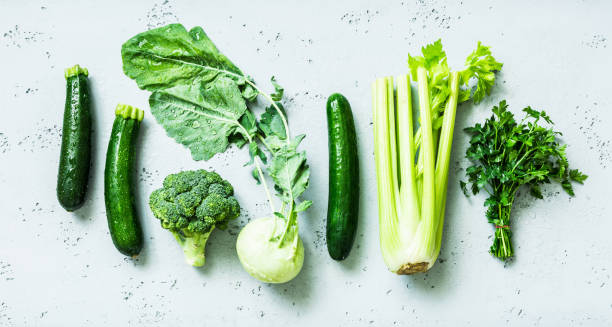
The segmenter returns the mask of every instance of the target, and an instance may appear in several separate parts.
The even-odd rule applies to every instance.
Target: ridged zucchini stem
[[[86,76],[88,76],[88,72],[87,68],[79,66],[78,64],[74,66],[69,68],[66,68],[64,72],[65,78],[67,79],[71,77],[76,76],[80,74],[82,74]]]
[[[131,119],[138,120],[139,122],[143,120],[144,116],[144,111],[138,108],[130,106],[131,105],[122,104],[118,104],[115,110],[115,113],[117,117],[121,117],[125,119]]]

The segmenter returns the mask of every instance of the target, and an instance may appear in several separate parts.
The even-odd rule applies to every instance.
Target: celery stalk
[[[493,71],[502,67],[491,56],[489,48],[481,45],[468,58],[466,71],[450,72],[441,43],[437,42],[422,49],[423,57],[409,57],[410,74],[396,77],[396,91],[392,77],[378,78],[372,85],[374,124],[374,138],[378,196],[380,245],[384,261],[390,271],[400,274],[423,272],[431,268],[439,255],[444,221],[450,158],[456,113],[458,103],[473,98],[479,100],[488,94],[494,80]],[[411,77],[418,83],[418,98],[419,128],[415,130],[416,119],[412,116]],[[473,78],[478,79],[474,92],[468,88],[468,81]]]

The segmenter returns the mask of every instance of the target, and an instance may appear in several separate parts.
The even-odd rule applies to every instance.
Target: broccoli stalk
[[[193,266],[203,266],[205,262],[205,245],[212,231],[216,228],[225,229],[230,219],[235,219],[240,213],[240,207],[237,201],[233,196],[234,191],[230,183],[224,180],[216,173],[203,170],[185,171],[167,176],[163,183],[163,187],[153,192],[150,197],[149,204],[154,216],[160,220],[162,227],[172,232],[180,246],[183,250],[186,262]]]
[[[183,233],[179,232],[172,232],[180,246],[182,247],[186,262],[191,265],[197,267],[202,267],[205,263],[205,249],[206,243],[211,233],[215,229],[212,227],[209,232],[202,234],[195,234],[190,237],[186,237]]]

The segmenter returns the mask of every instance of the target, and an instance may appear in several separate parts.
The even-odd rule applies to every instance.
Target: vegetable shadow
[[[407,276],[408,282],[407,288],[415,288],[427,294],[435,294],[435,296],[444,296],[449,293],[449,289],[454,285],[451,282],[451,271],[456,269],[455,262],[446,258],[452,258],[453,254],[449,246],[450,244],[454,244],[456,242],[449,242],[449,236],[447,231],[451,228],[446,220],[445,220],[443,234],[443,242],[440,253],[435,263],[431,269],[426,272]]]
[[[272,291],[272,295],[283,299],[282,303],[284,303],[288,306],[296,308],[303,307],[309,304],[312,299],[312,287],[314,284],[315,271],[318,266],[313,258],[315,250],[310,242],[303,242],[305,250],[304,263],[302,270],[294,279],[286,283],[280,284],[266,284]],[[307,216],[304,212],[303,216]],[[304,217],[305,219],[309,219],[308,217]]]
[[[448,292],[448,288],[453,287],[451,272],[456,270],[458,265],[455,252],[462,247],[457,234],[453,233],[457,225],[467,223],[459,210],[459,202],[464,201],[465,196],[459,187],[459,181],[465,179],[465,172],[461,162],[466,163],[465,152],[467,145],[467,134],[463,131],[464,127],[470,126],[478,114],[487,111],[495,96],[491,96],[483,101],[481,105],[467,104],[460,104],[457,109],[457,113],[453,135],[453,142],[448,176],[447,197],[441,248],[440,253],[433,267],[428,272],[408,276],[407,288],[415,288],[431,295],[442,296]],[[497,88],[493,89],[492,95],[496,95]],[[471,202],[471,197],[466,199]]]
[[[318,217],[315,203],[310,209],[300,213],[299,221],[301,238],[304,248],[304,261],[302,269],[294,279],[286,283],[279,284],[269,283],[260,283],[270,290],[270,296],[277,297],[282,299],[281,303],[285,304],[288,308],[297,308],[308,305],[312,299],[312,287],[315,283],[315,273],[318,268],[316,256],[317,250],[309,238],[304,238],[304,234],[312,230],[312,225],[315,217]]]
[[[135,265],[146,265],[148,258],[148,243],[150,241],[148,226],[146,216],[147,218],[148,201],[148,197],[141,192],[140,191],[143,183],[139,181],[139,172],[142,170],[143,154],[147,152],[144,149],[148,139],[149,127],[148,120],[143,119],[140,125],[133,155],[133,166],[131,170],[131,178],[132,192],[134,196],[134,204],[143,235],[143,245],[142,249],[137,257],[132,259]]]
[[[366,187],[368,181],[366,173],[371,173],[365,163],[374,158],[363,150],[364,146],[361,141],[359,135],[370,135],[374,132],[370,129],[366,132],[361,132],[359,129],[360,123],[356,122],[356,135],[358,150],[361,146],[359,153],[359,195],[357,227],[353,244],[348,256],[344,260],[338,261],[331,259],[336,264],[340,265],[342,269],[353,273],[358,272],[365,266],[367,257],[363,245],[367,244],[365,234],[368,233],[365,223],[367,218],[366,214],[371,210],[365,205],[373,202],[367,200],[377,191],[374,191],[370,188]],[[374,203],[377,211],[378,202],[376,200]],[[378,227],[378,222],[376,219],[375,226]],[[378,236],[377,230],[373,234]],[[325,245],[327,250],[327,242]]]
[[[209,238],[206,243],[205,250],[205,262],[203,266],[199,267],[191,267],[199,274],[206,277],[211,277],[219,264],[221,271],[227,271],[227,267],[231,265],[239,265],[238,255],[237,257],[235,242],[236,244],[237,235],[229,232],[232,227],[231,221],[230,224],[226,230],[216,229],[211,233]],[[183,252],[178,244],[173,244],[176,248],[177,254],[183,257]],[[172,243],[176,243],[174,239]]]
[[[206,246],[206,261],[204,267],[192,267],[196,272],[204,277],[209,277],[217,273],[217,266],[223,271],[238,269],[243,270],[236,252],[236,242],[238,234],[245,224],[236,219],[230,223],[226,231],[218,230],[211,234]],[[310,261],[314,250],[309,242],[304,242],[305,252],[305,259],[303,268],[296,278],[289,282],[282,284],[277,284],[258,282],[261,286],[271,290],[270,295],[283,298],[283,303],[287,303],[288,306],[297,307],[308,304],[311,298],[311,285],[313,284],[314,272],[316,268],[315,263]],[[247,277],[254,280],[251,276]]]

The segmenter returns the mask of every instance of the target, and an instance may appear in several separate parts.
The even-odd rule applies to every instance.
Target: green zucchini
[[[116,248],[123,254],[133,256],[139,254],[143,243],[142,231],[135,207],[134,191],[132,187],[133,177],[133,158],[140,124],[144,116],[144,111],[128,105],[119,104],[115,112],[116,116],[114,122],[107,151],[104,175],[104,192],[107,218],[111,237]]]
[[[353,245],[357,229],[359,206],[359,169],[356,136],[353,117],[350,105],[347,99],[340,94],[334,93],[327,100],[327,113],[329,148],[329,191],[326,234],[328,251],[333,260],[343,260],[348,256]]]
[[[91,151],[91,116],[89,99],[88,72],[86,68],[76,65],[65,70],[66,85],[66,98],[63,121],[62,136],[57,185],[57,197],[61,206],[68,211],[73,211],[81,207],[84,203],[87,189],[90,165]]]

